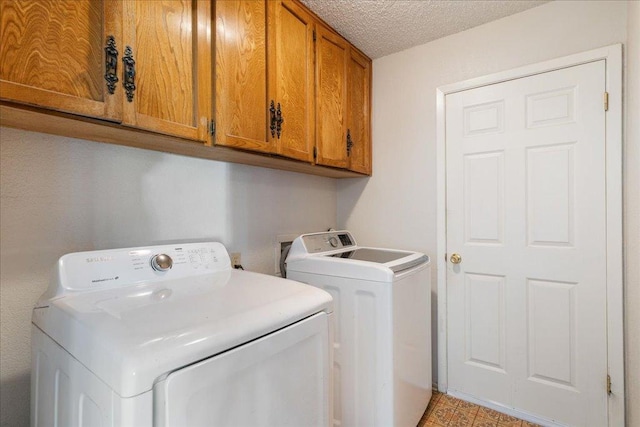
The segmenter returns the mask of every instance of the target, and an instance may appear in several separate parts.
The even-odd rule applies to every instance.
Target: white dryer
[[[61,258],[50,286],[32,313],[32,382],[31,425],[36,426],[218,426],[327,426],[331,425],[330,382],[331,354],[329,349],[332,302],[330,295],[318,289],[289,280],[232,269],[226,249],[220,243],[192,243],[68,254]]]
[[[356,426],[413,427],[417,425],[430,400],[432,386],[431,363],[430,265],[429,258],[421,253],[377,248],[359,247],[349,231],[336,231],[302,235],[294,240],[286,260],[286,277],[324,289],[333,296],[335,306],[334,357],[334,426],[352,427]]]

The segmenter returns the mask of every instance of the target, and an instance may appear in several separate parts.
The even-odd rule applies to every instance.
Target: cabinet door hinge
[[[210,120],[209,123],[209,131],[210,135],[214,136],[215,134],[215,122],[214,120]]]
[[[313,40],[313,42],[316,42],[316,30],[313,30],[312,34]]]
[[[609,96],[608,92],[604,92],[603,100],[604,102],[604,111],[608,111],[609,107]]]
[[[315,161],[317,158],[317,148],[315,145],[313,148],[313,157]]]
[[[607,375],[607,392],[610,396],[612,393],[612,388],[611,379],[610,375]]]

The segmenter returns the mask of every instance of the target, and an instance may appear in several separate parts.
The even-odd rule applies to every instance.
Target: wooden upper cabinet
[[[76,114],[122,122],[126,125],[194,140],[208,141],[208,120],[211,115],[211,2],[198,0],[0,0],[0,95],[3,99]]]
[[[210,1],[188,0],[125,0],[123,4],[124,16],[123,35],[126,45],[123,50],[123,86],[125,94],[123,123],[127,125],[194,140],[206,141],[208,137],[208,121],[211,115],[211,43],[210,39],[211,19],[211,5]],[[133,81],[128,80],[128,71],[134,67]]]
[[[314,132],[313,27],[314,21],[310,14],[295,2],[283,0],[222,0],[216,2],[216,54],[215,77],[216,121],[216,144],[269,153],[311,162]]]
[[[344,168],[348,167],[348,160],[346,146],[347,81],[347,67],[349,51],[348,42],[323,26],[318,24],[316,40],[316,68],[317,130],[316,135],[317,155],[316,164]]]
[[[209,143],[279,156],[365,174],[371,174],[370,96],[371,61],[355,49],[342,37],[328,27],[298,0],[0,0],[0,99],[7,108],[17,108],[8,103],[18,103],[121,123],[118,129],[129,127],[188,140]]]
[[[273,58],[269,64],[269,100],[273,100],[277,113],[281,114],[282,122],[278,123],[279,116],[276,117],[276,153],[282,156],[310,162],[313,160],[315,105],[314,90],[314,52],[313,31],[315,21],[309,13],[293,1],[269,0],[269,17],[274,21],[275,37],[269,37],[269,58]]]
[[[215,47],[215,115],[216,121],[215,144],[263,152],[274,152],[274,147],[269,136],[269,111],[267,103],[267,46],[266,42],[267,32],[267,0],[217,0],[215,4],[215,24],[216,28]]]
[[[119,121],[122,109],[122,94],[115,81],[112,94],[105,79],[107,66],[119,79],[120,61],[123,50],[121,32],[121,0],[0,0],[0,97],[4,100],[14,101],[87,116]],[[106,56],[105,49],[109,36],[113,37],[113,52],[119,56]]]
[[[347,151],[349,159],[349,169],[356,172],[371,175],[371,169],[370,102],[371,78],[371,60],[351,48],[349,57],[347,75],[348,108],[347,113]]]
[[[325,26],[297,0],[216,0],[215,5],[216,28],[215,49],[215,92],[216,144],[277,155],[313,163],[315,145],[316,151],[316,164],[351,170],[371,175],[370,95],[371,81],[371,61],[352,47],[346,40]]]

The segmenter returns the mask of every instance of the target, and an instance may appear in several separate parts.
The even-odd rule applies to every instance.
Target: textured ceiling
[[[535,7],[547,2],[548,0],[410,0],[301,0],[313,11],[352,43],[373,59],[377,58],[415,46]]]

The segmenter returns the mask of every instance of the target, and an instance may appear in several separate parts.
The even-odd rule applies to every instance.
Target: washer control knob
[[[336,248],[338,245],[338,239],[334,236],[329,239],[329,241],[330,245],[334,248]]]
[[[172,258],[166,254],[155,254],[151,259],[151,265],[154,270],[163,272],[171,269],[173,264]]]

